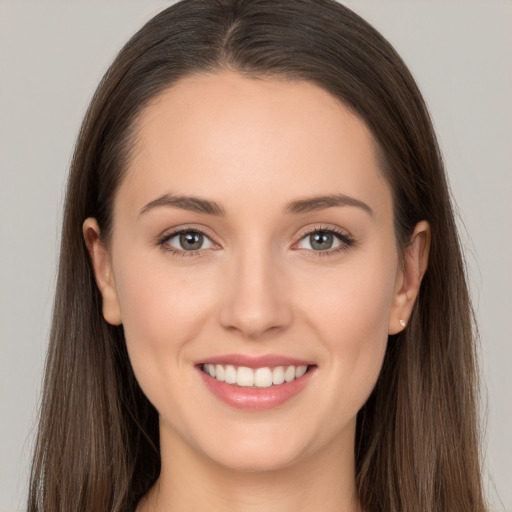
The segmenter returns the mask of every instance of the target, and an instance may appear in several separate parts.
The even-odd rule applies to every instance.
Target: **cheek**
[[[344,268],[337,269],[315,276],[315,283],[306,283],[303,290],[295,294],[303,299],[302,309],[307,317],[321,329],[325,330],[327,339],[344,341],[355,348],[371,343],[374,338],[387,337],[389,318],[394,296],[396,277],[396,267],[395,260],[388,261],[372,261],[368,258],[348,265]]]
[[[337,269],[330,275],[325,275],[312,286],[308,287],[307,294],[304,289],[296,294],[307,298],[302,305],[303,316],[308,319],[310,327],[316,331],[316,337],[322,345],[324,357],[321,363],[328,369],[330,392],[338,397],[339,402],[348,405],[341,414],[355,414],[365,402],[376,383],[382,364],[387,344],[389,319],[394,295],[396,273],[392,271],[396,267],[395,260],[385,261],[362,261],[358,264],[347,265],[346,271]]]
[[[183,366],[184,348],[189,341],[197,337],[200,330],[204,325],[204,318],[209,310],[213,285],[206,280],[213,278],[198,272],[184,272],[175,266],[170,266],[162,256],[151,258],[146,255],[138,256],[132,253],[130,258],[121,262],[116,269],[116,283],[123,321],[123,326],[128,351],[136,376],[144,390],[144,380],[162,384],[168,377],[169,368]]]

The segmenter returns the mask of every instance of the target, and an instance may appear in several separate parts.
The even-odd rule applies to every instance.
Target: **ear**
[[[404,329],[412,312],[413,307],[419,292],[422,279],[427,269],[431,235],[430,226],[427,221],[420,221],[415,228],[409,246],[405,249],[403,266],[398,277],[393,301],[388,330],[389,334],[396,334]]]
[[[95,218],[87,218],[83,224],[83,234],[93,268],[97,284],[102,296],[102,306],[104,319],[110,324],[115,325],[120,325],[122,320],[120,307],[113,277],[109,253],[100,240],[100,230]]]

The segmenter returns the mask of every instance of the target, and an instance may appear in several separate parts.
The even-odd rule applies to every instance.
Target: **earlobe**
[[[91,263],[94,271],[96,282],[102,296],[102,306],[104,319],[109,323],[113,325],[120,325],[122,322],[121,312],[111,266],[109,253],[102,243],[100,237],[100,230],[95,218],[87,218],[82,225],[84,239],[89,253]]]
[[[430,226],[427,221],[420,221],[415,228],[409,246],[405,249],[404,256],[403,266],[393,301],[392,311],[390,316],[388,334],[396,334],[403,330],[406,326],[418,295],[422,279],[427,269],[430,246],[431,235]]]

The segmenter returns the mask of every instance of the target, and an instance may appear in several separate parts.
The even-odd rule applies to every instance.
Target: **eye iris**
[[[333,234],[325,231],[319,231],[310,235],[310,244],[313,249],[322,250],[330,249],[333,244]]]
[[[201,248],[203,241],[204,236],[200,233],[196,232],[185,232],[181,233],[179,239],[181,247],[186,250],[196,250]]]

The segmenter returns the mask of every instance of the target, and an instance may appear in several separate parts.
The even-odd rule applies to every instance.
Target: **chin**
[[[262,473],[283,470],[288,468],[301,460],[300,454],[283,452],[274,453],[268,452],[260,448],[259,450],[254,450],[248,451],[241,449],[238,453],[222,454],[212,454],[212,460],[226,469],[242,473]]]
[[[247,428],[242,432],[229,435],[218,440],[214,444],[210,439],[203,452],[213,461],[227,469],[242,472],[261,472],[276,471],[288,468],[301,460],[309,450],[311,444],[302,432],[291,432],[281,426],[273,428]]]

